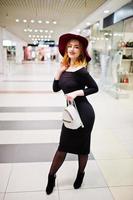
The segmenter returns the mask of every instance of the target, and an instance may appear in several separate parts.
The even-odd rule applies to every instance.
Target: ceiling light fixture
[[[88,26],[92,23],[89,22],[87,22],[86,25]]]
[[[19,22],[19,19],[16,19],[16,22]]]
[[[78,29],[75,31],[79,33],[79,32],[82,30]]]
[[[36,21],[32,20],[31,19],[31,23],[34,23]]]
[[[104,14],[105,12],[106,14],[110,12],[109,10],[104,10]]]
[[[25,23],[28,21],[25,19],[22,21]]]
[[[53,21],[53,24],[57,24],[57,22],[55,21]]]
[[[47,24],[51,23],[49,21],[45,21],[46,25]]]
[[[42,20],[38,20],[38,23],[42,23]]]

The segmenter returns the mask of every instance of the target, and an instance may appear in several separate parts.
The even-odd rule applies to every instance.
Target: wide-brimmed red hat
[[[83,51],[86,58],[86,60],[88,63],[91,59],[87,51],[88,41],[86,38],[80,35],[73,34],[69,33],[61,35],[59,39],[59,43],[58,45],[59,51],[62,56],[64,56],[66,48],[66,46],[69,41],[74,39],[79,41],[82,45],[83,47]]]

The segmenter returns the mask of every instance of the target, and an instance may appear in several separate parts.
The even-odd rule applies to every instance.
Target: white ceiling
[[[36,35],[42,36],[49,35],[49,32],[45,34],[45,30],[49,30],[47,31],[53,30],[54,32],[50,34],[52,39],[56,40],[62,33],[68,32],[74,27],[82,21],[91,13],[94,11],[106,1],[107,0],[0,0],[0,26],[4,27],[13,33],[17,35],[25,41],[30,42],[32,38],[29,38],[29,35],[34,36],[32,35],[38,36]],[[24,29],[29,29],[27,28],[32,29],[32,32],[24,32]],[[37,32],[36,34],[34,31],[35,29],[39,30],[43,30],[43,33]],[[18,23],[14,22],[17,18],[21,21]],[[34,19],[35,23],[31,24],[30,20]],[[42,19],[42,23],[40,25],[37,21]],[[23,23],[23,19],[27,19],[27,23]],[[57,21],[57,25],[52,23],[54,20]],[[50,23],[48,24],[44,23],[47,19]]]
[[[42,39],[51,35],[50,39],[56,41],[61,34],[69,32],[75,27],[79,24],[83,23],[84,20],[90,20],[86,17],[90,16],[100,8],[110,2],[113,2],[113,4],[119,4],[114,0],[109,1],[105,0],[0,0],[0,25],[16,35],[26,42],[31,42],[33,38],[37,38],[37,36]],[[15,19],[19,19],[19,23],[16,23]],[[38,24],[38,20],[42,20],[42,23]],[[26,18],[27,23],[22,22]],[[35,20],[35,22],[31,24],[31,20]],[[53,24],[53,20],[57,22],[57,24]],[[32,32],[26,31],[25,33],[24,29],[32,31]],[[49,22],[49,24],[46,24],[47,19]],[[124,1],[120,0],[118,1],[124,3]],[[49,32],[53,29],[53,33]],[[38,32],[33,31],[38,29]],[[48,31],[47,33],[44,31]],[[127,1],[125,0],[126,4]],[[31,37],[28,36],[31,35]]]
[[[72,31],[73,33],[76,29],[80,29],[81,31],[85,29],[86,25],[86,24],[88,21],[92,24],[96,23],[96,22],[100,21],[100,25],[102,29],[102,27],[103,19],[107,16],[116,11],[126,4],[132,1],[133,3],[133,0],[118,0],[120,1],[112,0],[108,0],[104,3],[92,13],[87,16],[82,22],[75,27],[74,28]],[[104,13],[105,10],[109,10],[109,13]]]

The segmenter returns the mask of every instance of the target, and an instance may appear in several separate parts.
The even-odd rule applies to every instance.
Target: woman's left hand
[[[73,102],[74,99],[78,96],[84,96],[84,94],[83,90],[77,90],[66,94],[65,96],[66,96],[67,101]]]
[[[72,101],[76,98],[77,94],[76,91],[68,93],[64,96],[66,96],[67,101],[74,102]]]

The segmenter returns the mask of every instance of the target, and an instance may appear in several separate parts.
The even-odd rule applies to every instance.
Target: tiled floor
[[[81,189],[77,190],[73,190],[73,183],[76,176],[78,164],[76,155],[68,154],[65,162],[57,173],[56,186],[53,193],[49,196],[45,194],[45,189],[47,180],[47,176],[53,155],[57,147],[60,135],[62,109],[65,104],[65,100],[62,92],[56,93],[52,93],[52,82],[58,63],[48,63],[42,64],[38,64],[12,65],[5,75],[0,77],[0,200],[70,200],[74,199],[81,200],[133,200],[133,102],[133,93],[129,91],[129,98],[116,99],[101,90],[96,94],[87,97],[92,104],[96,113],[96,119],[94,128],[92,134],[91,154],[86,168],[85,177]]]

